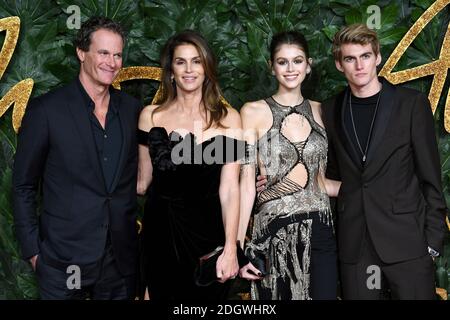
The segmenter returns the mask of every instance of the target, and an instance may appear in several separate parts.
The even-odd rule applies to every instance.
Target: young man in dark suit
[[[363,25],[351,25],[340,30],[334,37],[333,52],[337,69],[344,74],[348,82],[348,87],[334,98],[324,103],[322,110],[329,141],[329,153],[327,177],[343,181],[337,199],[338,215],[337,232],[343,294],[344,299],[380,299],[388,287],[392,299],[435,299],[434,267],[432,258],[442,252],[443,240],[446,232],[445,223],[446,207],[442,193],[440,164],[432,114],[428,98],[418,91],[393,85],[377,77],[377,67],[381,61],[379,42],[376,33]]]
[[[76,50],[80,65],[79,76],[67,86],[49,92],[32,100],[27,109],[19,134],[14,166],[13,183],[15,227],[24,258],[29,259],[38,279],[41,299],[134,299],[134,292],[137,250],[136,202],[137,152],[136,132],[138,116],[141,107],[139,101],[110,86],[122,65],[122,53],[125,37],[121,26],[108,18],[94,17],[83,23],[76,40]],[[40,190],[43,202],[38,205],[36,200]],[[36,215],[39,207],[40,215]]]

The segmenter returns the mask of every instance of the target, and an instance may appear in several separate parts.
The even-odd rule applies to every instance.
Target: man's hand
[[[428,246],[428,250],[429,254],[431,257],[433,261],[433,263],[438,256],[439,258],[440,253],[439,255],[439,252],[438,252],[432,248]]]
[[[258,193],[264,190],[267,183],[267,179],[265,175],[259,175],[257,176],[256,189]]]
[[[38,255],[36,255],[31,258],[29,260],[32,266],[34,272],[35,270],[36,272],[36,262],[38,258]]]

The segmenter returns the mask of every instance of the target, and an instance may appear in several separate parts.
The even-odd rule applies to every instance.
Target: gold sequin
[[[31,78],[29,78],[19,82],[5,94],[6,95],[0,99],[0,118],[4,114],[11,105],[14,104],[13,115],[13,127],[16,133],[18,132],[33,86],[34,82]],[[1,79],[13,55],[18,39],[20,28],[20,19],[16,16],[0,19],[0,32],[6,30],[6,35],[0,54],[0,79]]]
[[[13,103],[15,104],[13,110],[12,119],[14,131],[17,133],[21,125],[22,119],[25,113],[28,101],[31,94],[34,83],[32,79],[28,78],[17,83],[14,87],[10,89],[7,93],[0,101],[0,117]]]
[[[120,83],[128,80],[141,79],[147,79],[161,81],[162,69],[158,67],[139,66],[130,67],[122,68],[113,83],[113,87],[117,89],[121,89]],[[152,101],[152,104],[159,100],[161,96],[161,87],[159,87]]]

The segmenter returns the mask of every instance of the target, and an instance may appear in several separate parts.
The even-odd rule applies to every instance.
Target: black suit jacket
[[[136,134],[140,105],[139,101],[120,91],[111,89],[111,98],[118,107],[123,135],[122,149],[116,176],[109,194],[107,190],[98,157],[88,114],[77,79],[67,86],[55,90],[32,100],[27,108],[18,137],[13,176],[14,214],[16,231],[24,258],[28,258],[39,253],[40,257],[48,264],[61,268],[74,264],[81,266],[89,265],[99,260],[104,251],[107,233],[109,228],[114,252],[119,268],[123,275],[135,273],[137,244],[136,211],[137,148]],[[41,187],[42,200],[38,217],[36,198]]]
[[[356,263],[361,255],[363,239],[368,231],[379,257],[386,263],[393,263],[415,258],[427,254],[427,245],[441,252],[446,230],[445,225],[446,208],[442,192],[440,164],[432,114],[429,102],[425,95],[415,90],[394,86],[383,80],[382,94],[365,166],[361,165],[361,157],[344,125],[344,108],[348,108],[347,101],[350,92],[348,88],[334,98],[323,104],[323,113],[329,141],[327,177],[342,181],[337,203],[338,219],[337,229],[340,261],[347,263]]]

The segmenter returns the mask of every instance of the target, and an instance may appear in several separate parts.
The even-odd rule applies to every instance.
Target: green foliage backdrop
[[[355,22],[365,22],[368,16],[367,7],[374,4],[381,8],[381,29],[378,30],[382,46],[382,55],[385,61],[406,32],[423,12],[432,4],[434,0],[400,0],[395,2],[387,0],[287,0],[283,1],[273,0],[165,0],[153,1],[97,0],[86,1],[62,0],[28,1],[0,0],[0,17],[19,16],[21,20],[21,30],[15,53],[0,83],[0,97],[4,96],[13,85],[26,78],[33,78],[35,83],[31,97],[37,96],[66,83],[76,76],[78,67],[72,40],[77,30],[68,29],[66,22],[72,15],[66,9],[73,4],[80,8],[82,22],[92,15],[106,15],[122,23],[130,33],[124,54],[125,66],[158,66],[160,48],[166,40],[177,31],[189,28],[198,30],[208,39],[218,57],[220,82],[225,98],[238,110],[244,102],[264,97],[276,88],[267,64],[269,56],[267,48],[273,33],[288,29],[298,29],[304,33],[310,44],[310,53],[314,60],[313,76],[303,90],[308,97],[321,101],[338,92],[345,84],[344,78],[336,71],[330,49],[332,35],[343,25]],[[11,188],[11,171],[17,138],[11,126],[11,109],[0,120],[0,299],[30,299],[37,298],[35,278],[29,265],[20,259],[20,253],[15,239],[12,221]],[[402,70],[427,63],[439,57],[440,49],[450,17],[449,5],[420,34],[397,65],[395,70]],[[447,204],[450,205],[450,136],[443,131],[443,112],[445,99],[441,98],[435,117],[441,155],[443,179]],[[149,104],[158,87],[158,82],[147,80],[124,82],[122,89],[139,98],[145,104]],[[438,285],[449,290],[449,272],[448,265],[450,248],[445,257],[438,259]],[[431,85],[431,76],[405,84],[427,93]],[[447,94],[450,82],[447,78],[442,96]],[[0,42],[3,43],[5,32],[0,34]]]

